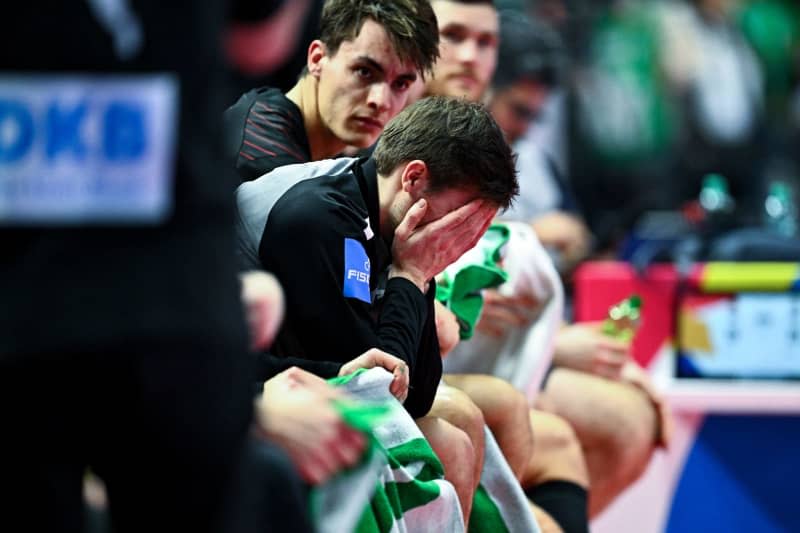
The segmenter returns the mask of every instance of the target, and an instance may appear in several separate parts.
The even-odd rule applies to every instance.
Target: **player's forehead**
[[[358,34],[354,39],[342,41],[336,54],[342,60],[349,63],[363,62],[391,77],[406,76],[411,76],[415,79],[419,74],[417,68],[412,61],[401,59],[385,28],[378,23],[371,19],[366,19],[363,24]]]
[[[468,4],[449,0],[435,0],[432,4],[437,19],[440,32],[454,29],[468,32],[472,34],[497,36],[499,32],[499,19],[495,7],[489,3]]]
[[[450,187],[435,191],[429,191],[427,195],[429,206],[430,215],[434,218],[438,218],[478,198],[478,192],[474,187],[466,186],[461,187]]]

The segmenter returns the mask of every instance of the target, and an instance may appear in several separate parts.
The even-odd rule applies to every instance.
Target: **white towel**
[[[464,525],[460,505],[453,486],[443,478],[442,466],[413,420],[388,391],[392,375],[382,368],[375,368],[335,380],[357,400],[367,402],[377,402],[390,406],[389,414],[372,429],[386,460],[377,474],[364,470],[348,479],[325,485],[324,490],[337,493],[319,498],[319,516],[323,517],[321,532],[428,532],[435,533],[464,532]],[[538,533],[539,529],[524,494],[489,430],[485,427],[486,437],[485,459],[480,485],[476,495],[470,520],[470,532]],[[370,485],[362,481],[370,475],[376,487],[371,502],[366,504],[361,490],[356,487]],[[360,515],[356,524],[351,517]],[[347,521],[334,517],[349,517]],[[363,476],[359,486],[358,475]]]
[[[531,402],[536,398],[541,382],[551,362],[555,336],[563,320],[564,296],[561,281],[551,259],[528,224],[516,222],[504,222],[512,232],[502,252],[503,261],[502,265],[510,277],[498,290],[503,295],[529,295],[546,304],[537,320],[527,328],[516,328],[500,339],[476,332],[472,339],[460,342],[444,361],[445,371],[449,373],[478,373],[489,374],[505,379],[526,395]]]

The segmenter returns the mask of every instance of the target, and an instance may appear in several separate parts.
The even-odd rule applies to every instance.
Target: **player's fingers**
[[[483,206],[485,202],[479,199],[476,199],[448,213],[434,221],[426,225],[427,230],[438,233],[453,230],[472,220],[472,218]]]
[[[424,199],[420,199],[407,211],[403,219],[396,229],[395,232],[395,236],[404,240],[408,239],[413,232],[418,226],[427,211],[428,205],[427,201]]]

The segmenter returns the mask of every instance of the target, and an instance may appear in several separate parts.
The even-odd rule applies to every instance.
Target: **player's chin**
[[[452,98],[461,98],[472,102],[477,101],[481,98],[483,92],[480,86],[475,82],[470,82],[468,83],[458,79],[449,80],[445,88],[444,94]]]
[[[347,140],[347,145],[359,149],[366,149],[373,145],[378,139],[382,130],[373,133],[354,131],[349,132]]]

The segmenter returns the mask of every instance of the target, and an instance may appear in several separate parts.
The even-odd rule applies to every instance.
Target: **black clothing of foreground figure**
[[[223,164],[218,140],[220,115],[228,98],[220,42],[227,15],[225,2],[95,1],[13,1],[0,20],[0,152],[0,295],[0,420],[4,421],[0,450],[4,530],[81,532],[83,519],[82,480],[88,466],[106,481],[114,531],[234,531],[221,523],[225,496],[234,479],[252,412],[251,367],[232,244],[232,192],[237,179]],[[252,21],[269,15],[276,2],[241,2]]]

